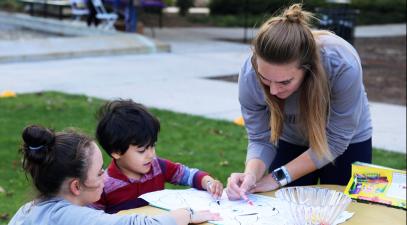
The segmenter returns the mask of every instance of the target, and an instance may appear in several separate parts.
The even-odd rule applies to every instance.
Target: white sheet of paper
[[[210,221],[210,223],[221,225],[250,225],[254,224],[263,225],[287,225],[288,212],[284,212],[283,205],[277,198],[253,194],[248,195],[249,199],[255,204],[253,206],[242,200],[238,201],[229,201],[224,191],[219,206],[209,193],[191,188],[192,189],[178,190],[165,190],[147,193],[139,196],[148,202],[153,206],[169,210],[180,208],[190,207],[194,210],[208,210],[220,213],[223,220],[219,221]],[[335,223],[336,224],[342,223],[351,217],[354,214],[345,211],[340,216]]]
[[[387,196],[392,198],[401,199],[406,199],[406,174],[395,172],[393,172],[392,181],[390,184],[390,186],[387,191]]]

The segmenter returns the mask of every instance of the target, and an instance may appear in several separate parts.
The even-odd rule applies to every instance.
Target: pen
[[[211,191],[212,187],[212,183],[209,179],[209,181],[207,181],[207,190],[210,191]],[[217,204],[220,205],[220,201],[217,199],[215,199]]]

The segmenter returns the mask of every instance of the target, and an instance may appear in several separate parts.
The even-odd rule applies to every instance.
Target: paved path
[[[250,49],[248,45],[237,43],[220,41],[219,39],[234,37],[233,32],[242,32],[242,29],[189,29],[156,29],[158,38],[171,44],[173,49],[172,53],[164,53],[140,55],[109,56],[35,62],[0,64],[0,91],[8,89],[21,93],[50,90],[55,90],[69,93],[82,94],[108,99],[119,98],[131,98],[148,106],[212,118],[229,120],[230,121],[240,116],[239,104],[237,100],[237,85],[233,83],[204,79],[208,77],[237,74],[242,63],[250,53]],[[376,103],[371,102],[374,131],[373,136],[373,145],[384,149],[406,153],[406,107]],[[398,32],[404,28],[404,34],[396,33],[392,35],[405,35],[405,25],[398,26]]]

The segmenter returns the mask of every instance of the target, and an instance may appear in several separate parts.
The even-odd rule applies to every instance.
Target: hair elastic
[[[44,145],[41,145],[36,147],[28,146],[29,149],[35,151],[40,149],[44,147]]]

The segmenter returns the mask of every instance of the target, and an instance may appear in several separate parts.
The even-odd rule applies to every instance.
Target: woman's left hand
[[[273,175],[269,174],[260,179],[256,184],[255,187],[250,191],[253,192],[263,192],[272,191],[279,188],[279,184],[277,182],[272,176]]]

